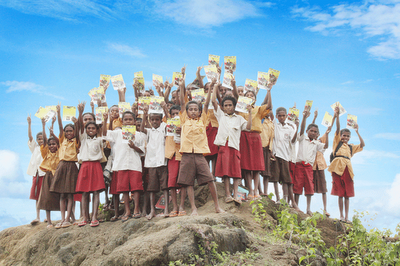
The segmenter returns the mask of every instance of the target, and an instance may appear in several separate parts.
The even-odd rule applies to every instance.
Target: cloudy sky
[[[243,85],[246,78],[256,79],[258,71],[268,71],[269,67],[282,71],[277,84],[272,90],[273,108],[281,106],[289,108],[296,102],[298,107],[303,106],[306,100],[313,100],[320,113],[316,123],[321,123],[325,111],[332,113],[330,105],[339,100],[348,113],[358,116],[360,131],[366,142],[365,150],[353,158],[356,195],[350,202],[350,210],[367,211],[374,216],[369,226],[394,229],[400,221],[400,163],[400,126],[394,114],[400,99],[400,0],[364,1],[244,1],[238,0],[146,1],[40,0],[0,0],[0,90],[2,102],[0,116],[0,160],[2,165],[0,180],[2,206],[0,210],[0,229],[27,223],[35,217],[34,201],[28,200],[32,177],[25,175],[30,156],[28,144],[26,115],[35,113],[40,106],[54,105],[59,102],[63,105],[77,105],[79,101],[89,101],[88,90],[98,86],[99,74],[122,74],[128,87],[127,101],[133,102],[133,72],[142,71],[149,86],[152,73],[171,79],[172,73],[187,64],[188,79],[193,79],[196,67],[207,64],[208,53],[223,56],[237,56],[236,81]],[[337,197],[328,196],[328,209],[333,217],[338,217]],[[117,93],[110,87],[106,97],[110,104],[118,103]],[[321,210],[321,197],[317,194],[313,199],[313,210]],[[33,117],[33,133],[41,130],[40,119]],[[260,91],[258,102],[265,96],[265,91]],[[359,143],[354,132],[351,142]],[[327,180],[330,188],[331,178],[327,171]],[[305,201],[301,201],[300,207],[305,210]],[[341,124],[345,124],[345,116],[341,116]],[[61,217],[56,212],[54,218]]]

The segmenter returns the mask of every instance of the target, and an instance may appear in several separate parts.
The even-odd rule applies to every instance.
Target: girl
[[[53,181],[51,185],[50,191],[55,192],[60,194],[61,222],[56,225],[55,228],[65,228],[73,225],[70,221],[75,191],[77,177],[78,175],[78,169],[76,164],[77,160],[77,151],[79,147],[78,143],[75,137],[75,126],[72,124],[68,124],[63,128],[60,111],[60,103],[57,107],[58,122],[60,131],[60,140],[59,157],[60,161],[55,172]],[[67,211],[67,215],[65,215],[65,211]],[[67,207],[66,204],[66,199],[67,201]]]
[[[53,228],[51,221],[50,211],[56,211],[60,210],[60,198],[59,194],[50,192],[50,187],[53,180],[53,175],[56,169],[59,162],[58,149],[59,148],[58,139],[54,136],[53,131],[53,124],[50,129],[50,133],[51,137],[47,140],[45,131],[45,127],[46,121],[42,118],[43,132],[43,142],[40,149],[43,160],[39,168],[46,173],[43,179],[42,187],[38,201],[37,208],[40,209],[46,210],[47,228]],[[55,120],[53,120],[54,125]]]
[[[103,139],[100,134],[98,125],[94,121],[84,122],[82,114],[86,103],[78,105],[79,114],[78,121],[78,134],[81,145],[80,152],[80,160],[82,160],[82,164],[80,169],[76,186],[76,192],[80,193],[83,192],[82,202],[83,208],[83,221],[78,224],[80,226],[85,226],[89,219],[89,197],[90,193],[93,193],[93,212],[90,226],[95,227],[99,225],[99,221],[97,220],[97,216],[99,204],[99,192],[105,190],[105,186],[100,161],[103,157]],[[85,127],[80,126],[85,124]]]

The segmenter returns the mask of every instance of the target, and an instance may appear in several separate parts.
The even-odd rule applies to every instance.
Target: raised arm
[[[249,114],[246,128],[249,132],[251,130],[252,122],[252,110],[253,106],[252,105],[248,105],[247,108]]]
[[[185,111],[185,80],[186,79],[182,78],[180,79],[179,80],[180,97],[180,103],[182,112],[184,109]]]
[[[61,107],[60,103],[56,106],[57,112],[57,116],[59,128],[60,135],[63,134],[63,127],[61,115]]]
[[[312,123],[315,124],[316,119],[318,115],[318,110],[315,110],[314,113],[314,117]]]
[[[146,125],[145,121],[148,121],[148,113],[149,107],[150,106],[146,105],[144,107],[144,113],[142,122],[140,127],[140,131],[146,134],[147,134],[147,129],[145,127],[145,123]]]
[[[78,110],[79,114],[78,118],[78,122],[76,123],[77,127],[77,133],[82,134],[84,133],[84,127],[83,118],[83,114],[82,116],[85,106],[85,102],[83,102],[78,104]],[[75,136],[78,138],[79,138],[79,135]]]
[[[204,105],[204,112],[207,113],[208,111],[208,109],[211,97],[211,90],[208,90],[208,91]]]
[[[108,118],[108,112],[104,112],[103,115],[103,119],[106,125]],[[102,128],[103,134],[103,136],[107,136],[107,126],[103,126]],[[110,124],[112,124],[111,122]]]
[[[91,101],[90,100],[91,111],[92,109],[92,114],[95,114],[94,105],[95,104]],[[101,100],[98,100],[97,103],[100,108],[101,105]]]
[[[169,95],[174,84],[174,80],[173,79],[171,83],[170,83],[166,80],[164,84],[165,88],[164,97],[164,101],[167,102],[169,101]]]
[[[268,87],[266,96],[265,97],[262,103],[262,105],[267,105],[267,109],[271,110],[272,108],[272,104],[271,91],[272,85],[271,88]]]
[[[46,146],[47,144],[47,137],[45,128],[46,122],[46,121],[43,117],[42,120],[42,130],[43,142],[43,146]]]
[[[30,142],[32,142],[33,138],[31,128],[31,117],[29,114],[27,118],[28,126],[28,137]]]
[[[135,80],[134,84],[132,85],[134,90],[135,100],[136,101],[137,101],[139,97],[138,86],[138,82],[139,84],[138,80]]]
[[[126,87],[121,90],[118,90],[119,100],[119,102],[125,102],[126,100],[125,96],[126,92]]]
[[[355,124],[355,130],[359,138],[360,142],[360,146],[361,148],[365,147],[365,143],[363,139],[360,135],[359,132],[359,128],[358,124]]]
[[[303,112],[303,117],[301,125],[300,134],[301,137],[304,133],[306,124],[306,119],[310,116],[310,112],[305,109]]]
[[[299,129],[299,120],[300,119],[296,118],[295,123],[296,127],[293,138],[292,139],[292,143],[294,144],[296,142],[298,129]]]
[[[239,96],[238,91],[236,85],[235,76],[231,81],[231,85],[233,89],[232,92],[234,97],[238,100]]]
[[[213,85],[213,82],[210,86],[210,91],[212,87],[212,104],[214,108],[215,112],[218,108],[218,104],[216,99],[218,90],[219,88],[220,83],[219,85],[219,83],[215,83],[215,85]],[[216,81],[214,80],[214,78],[212,82]]]
[[[204,88],[204,84],[200,74],[200,72],[203,67],[204,66],[199,66],[198,68],[197,66],[196,77],[199,83],[199,87],[202,88]]]

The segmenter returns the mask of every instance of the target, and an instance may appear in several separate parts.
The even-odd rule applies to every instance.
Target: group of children
[[[184,201],[187,194],[191,207],[192,215],[197,215],[194,192],[195,179],[198,185],[208,185],[217,213],[225,212],[219,205],[215,181],[218,176],[224,181],[226,203],[243,204],[238,192],[242,179],[249,192],[247,198],[251,200],[257,200],[268,194],[268,183],[273,182],[276,200],[280,202],[278,182],[282,185],[283,199],[298,211],[299,197],[304,193],[307,198],[307,213],[312,215],[310,208],[313,193],[322,193],[325,215],[330,216],[326,209],[326,182],[324,172],[327,166],[322,153],[328,148],[328,136],[332,126],[319,139],[319,130],[315,122],[317,115],[315,111],[314,121],[306,127],[306,121],[311,112],[306,108],[300,125],[299,118],[294,123],[289,121],[286,108],[278,107],[274,116],[272,112],[271,90],[277,81],[273,79],[268,83],[266,97],[260,106],[256,106],[257,91],[249,90],[245,92],[243,86],[236,86],[234,78],[231,83],[232,91],[221,84],[216,77],[204,85],[200,73],[201,67],[197,69],[195,81],[186,86],[185,66],[182,70],[182,78],[156,86],[156,91],[165,99],[161,104],[164,113],[149,113],[149,107],[144,105],[143,114],[139,114],[137,100],[132,106],[132,110],[123,112],[120,117],[118,105],[113,105],[103,116],[103,124],[97,125],[92,102],[92,113],[84,113],[85,102],[78,104],[79,117],[63,127],[60,106],[57,106],[57,118],[53,118],[48,138],[45,130],[46,120],[42,119],[43,131],[37,134],[35,143],[31,130],[31,118],[28,116],[29,134],[28,146],[33,153],[27,173],[33,177],[30,199],[36,199],[37,217],[31,224],[40,222],[39,210],[46,210],[48,228],[53,227],[49,211],[61,211],[61,220],[54,228],[65,228],[73,224],[98,226],[97,213],[100,201],[99,192],[106,191],[106,207],[114,206],[115,214],[110,221],[125,220],[145,216],[151,220],[155,215],[156,193],[162,190],[165,201],[165,210],[160,216],[171,217],[186,215]],[[334,121],[337,127],[333,143],[332,161],[328,169],[333,175],[332,195],[339,196],[340,219],[348,223],[349,198],[354,196],[353,173],[350,158],[364,147],[365,143],[355,128],[360,140],[360,145],[349,145],[350,133],[348,129],[340,130],[339,109],[335,108]],[[240,95],[253,99],[253,104],[248,105],[245,113],[234,111]],[[166,134],[167,118],[179,118],[181,125],[172,136]],[[191,90],[203,87],[207,97],[203,103],[192,100]],[[152,90],[142,92],[138,83],[133,85],[136,97],[155,95]],[[76,222],[74,212],[74,201],[81,201],[81,219]],[[136,127],[135,135],[129,138],[125,137],[122,129],[127,126]],[[120,193],[124,197],[124,215],[119,214]],[[125,88],[118,90],[120,102],[125,102]],[[59,137],[54,134],[53,126],[58,119]],[[91,217],[89,212],[90,194],[93,194]],[[173,210],[169,211],[169,194],[172,200]],[[177,188],[181,192],[179,206],[177,200]],[[108,202],[108,189],[113,198],[112,203]],[[130,208],[130,202],[133,198],[134,204],[133,214]],[[107,106],[106,102],[97,101],[98,106]],[[263,178],[263,186],[260,182],[260,174]],[[141,193],[144,200],[140,205]],[[172,91],[174,84],[178,89]],[[345,208],[343,215],[343,197]],[[231,192],[231,179],[233,184]]]

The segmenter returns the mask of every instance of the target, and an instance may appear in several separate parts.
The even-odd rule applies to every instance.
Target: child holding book
[[[360,135],[359,132],[358,124],[355,125],[355,129],[360,141],[360,145],[349,144],[351,133],[349,129],[345,128],[340,130],[339,112],[339,108],[335,107],[335,112],[337,127],[333,142],[333,156],[334,158],[328,169],[332,174],[332,189],[331,194],[338,196],[338,202],[340,214],[340,221],[350,223],[352,222],[348,219],[349,207],[349,198],[354,196],[354,174],[350,158],[362,150],[365,145],[364,141]],[[345,213],[343,216],[343,198],[345,198],[344,203]]]
[[[262,131],[260,135],[262,143],[264,159],[265,170],[261,172],[261,176],[263,176],[263,180],[264,196],[268,196],[268,184],[271,178],[271,154],[273,145],[274,133],[274,125],[273,120],[274,118],[272,109],[269,114],[264,118],[262,125]],[[279,196],[278,183],[277,181],[271,181],[274,185],[275,193],[278,201]]]
[[[197,178],[198,185],[203,185],[208,184],[214,203],[216,212],[221,213],[226,212],[219,207],[217,191],[214,183],[214,179],[210,172],[209,167],[205,159],[203,154],[210,152],[207,141],[206,128],[208,106],[210,101],[211,89],[207,95],[203,112],[201,112],[201,105],[194,101],[190,101],[185,105],[184,101],[181,102],[181,110],[185,110],[180,115],[182,132],[181,130],[181,147],[180,152],[183,153],[180,168],[178,180],[178,184],[186,187],[188,196],[192,210],[191,216],[198,215],[194,199],[194,179]],[[185,84],[184,78],[179,80],[180,92],[180,98],[184,100],[185,94]]]
[[[33,177],[32,184],[30,192],[30,196],[29,198],[36,201],[36,218],[31,222],[32,226],[40,222],[40,210],[37,206],[42,184],[43,178],[45,174],[40,168],[40,165],[43,160],[40,150],[40,147],[43,143],[43,136],[42,132],[37,133],[36,137],[36,141],[32,138],[31,121],[31,117],[30,114],[27,118],[28,126],[28,146],[32,154],[27,170],[27,174]]]

